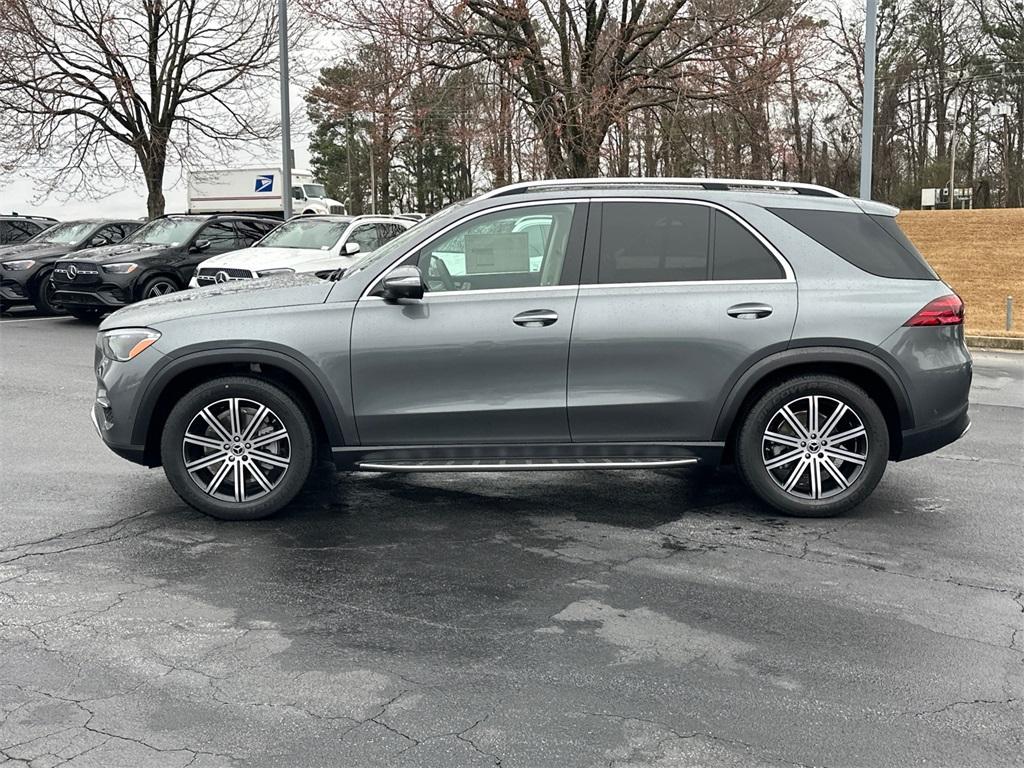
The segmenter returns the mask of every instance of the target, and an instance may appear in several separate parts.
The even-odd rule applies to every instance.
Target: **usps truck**
[[[187,201],[188,212],[193,214],[214,213],[243,213],[283,215],[282,182],[283,175],[280,168],[265,167],[193,170],[188,173]],[[316,182],[310,172],[295,169],[292,176],[292,210],[294,214],[345,214],[344,204],[328,197],[323,184]]]

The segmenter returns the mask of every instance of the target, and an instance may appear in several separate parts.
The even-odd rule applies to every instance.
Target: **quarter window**
[[[713,274],[713,280],[750,280],[779,279],[785,276],[782,267],[765,246],[732,217],[720,211],[715,211]]]
[[[605,203],[603,207],[598,281],[605,284],[692,281],[706,280],[708,276],[708,255],[712,209],[706,206],[677,203],[624,202],[620,203]]]
[[[560,283],[575,207],[574,203],[519,207],[482,215],[458,227],[421,250],[416,262],[423,273],[430,291],[478,290],[554,286]]]

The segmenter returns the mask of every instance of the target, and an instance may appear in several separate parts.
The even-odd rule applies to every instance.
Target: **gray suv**
[[[896,209],[812,185],[707,179],[595,179],[515,184],[449,207],[325,281],[314,277],[268,278],[161,297],[121,309],[101,324],[96,355],[98,389],[92,417],[105,444],[127,459],[163,470],[186,503],[221,519],[257,519],[283,508],[299,493],[319,456],[346,470],[401,472],[666,468],[734,462],[754,493],[774,508],[793,515],[829,516],[851,508],[871,493],[888,463],[934,451],[966,432],[972,364],[963,339],[963,303],[932,271],[895,223]]]

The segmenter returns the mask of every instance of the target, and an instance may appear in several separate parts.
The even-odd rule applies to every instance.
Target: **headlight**
[[[136,263],[115,263],[113,264],[103,265],[102,268],[105,272],[119,274],[125,274],[133,272],[138,266]]]
[[[119,329],[100,333],[100,343],[104,356],[109,359],[121,362],[126,362],[134,358],[158,340],[161,334],[154,330],[146,328],[137,328],[133,329]]]
[[[15,261],[2,262],[2,265],[5,270],[14,271],[23,271],[31,268],[37,263],[33,260],[19,260]]]
[[[264,270],[257,273],[259,277],[265,277],[274,275],[285,274],[294,274],[294,269],[288,268],[276,268],[274,269]]]

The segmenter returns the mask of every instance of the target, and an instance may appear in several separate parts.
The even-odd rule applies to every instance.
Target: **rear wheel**
[[[854,507],[868,496],[880,480],[888,460],[889,442],[887,425],[879,407],[861,388],[846,380],[835,377],[810,375],[792,379],[765,392],[748,412],[738,435],[736,448],[737,464],[746,482],[762,500],[779,510],[797,516],[832,516]]]
[[[84,307],[65,307],[66,311],[75,318],[83,321],[92,322],[96,322],[101,317],[103,310],[98,308]]]
[[[299,492],[310,474],[314,452],[312,431],[307,418],[297,400],[286,391],[266,381],[245,377],[219,378],[198,386],[183,397],[171,410],[161,436],[161,457],[166,476],[181,498],[199,511],[223,520],[253,520],[267,517],[287,505]]]
[[[47,315],[58,315],[67,313],[64,307],[56,300],[54,296],[56,289],[50,278],[52,270],[48,270],[40,276],[37,285],[37,293],[33,302],[37,310],[41,313]]]

